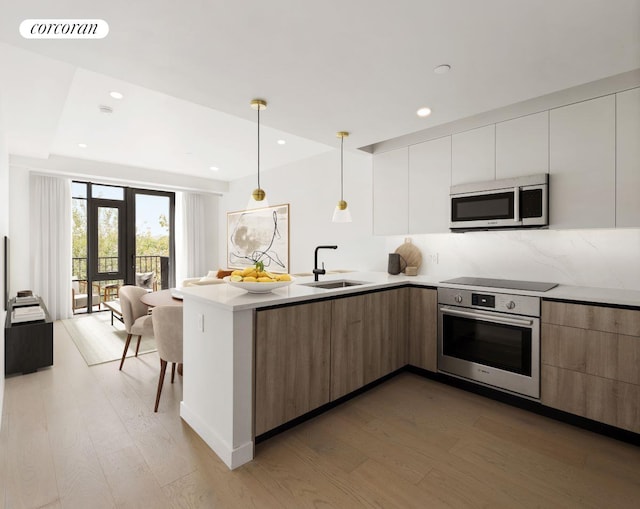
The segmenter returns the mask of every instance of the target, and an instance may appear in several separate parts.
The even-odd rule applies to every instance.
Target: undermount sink
[[[305,286],[320,288],[325,289],[331,289],[344,288],[366,284],[366,282],[362,282],[347,280],[333,280],[329,281],[324,281],[305,283],[301,284]]]

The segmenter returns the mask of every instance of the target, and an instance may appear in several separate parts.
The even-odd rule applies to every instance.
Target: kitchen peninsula
[[[285,422],[336,399],[410,363],[435,372],[435,343],[437,316],[436,288],[441,284],[426,277],[391,276],[385,273],[348,273],[347,279],[365,284],[330,290],[305,286],[312,278],[298,278],[294,284],[266,294],[251,294],[228,285],[212,285],[184,289],[184,354],[185,370],[181,416],[232,470],[253,459],[255,437]],[[561,285],[544,294],[545,299],[595,303],[640,309],[640,292],[581,288]],[[286,367],[285,363],[296,364],[306,377],[289,380],[287,396],[264,384],[273,382],[259,372],[268,361],[276,374]],[[342,356],[354,356],[354,348],[366,367],[359,371],[351,361],[347,367],[340,365]],[[354,346],[351,338],[358,337],[377,342],[366,352],[367,345]],[[410,344],[412,337],[419,337],[418,349]],[[307,340],[296,344],[286,343],[301,337]],[[301,365],[300,359],[313,362],[313,366]],[[301,398],[290,397],[294,390],[299,392]],[[344,274],[324,279],[345,279]],[[426,342],[428,351],[418,351]],[[384,319],[383,312],[395,319]],[[541,292],[529,292],[533,295],[542,296]]]

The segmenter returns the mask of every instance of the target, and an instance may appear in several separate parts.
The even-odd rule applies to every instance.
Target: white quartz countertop
[[[640,307],[640,291],[620,289],[583,287],[567,285],[560,285],[546,292],[514,291],[497,288],[449,284],[423,276],[390,275],[384,272],[351,272],[320,276],[320,281],[345,280],[363,282],[361,285],[335,289],[325,289],[306,286],[302,283],[314,282],[312,276],[299,277],[290,285],[284,288],[275,289],[271,293],[253,294],[227,284],[219,284],[200,286],[192,286],[181,289],[187,302],[192,299],[206,302],[217,307],[237,311],[326,298],[352,294],[384,288],[407,285],[438,287],[443,286],[478,291],[489,291],[536,296],[548,299],[565,300],[586,303],[595,303]]]

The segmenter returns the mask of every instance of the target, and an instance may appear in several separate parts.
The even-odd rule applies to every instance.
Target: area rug
[[[98,312],[90,314],[77,315],[73,318],[62,320],[63,324],[88,366],[94,365],[121,359],[127,335],[123,324],[117,320],[111,326],[111,317],[109,312]],[[139,355],[156,351],[156,343],[152,337],[143,337],[140,346]],[[137,338],[133,337],[126,357],[132,357],[135,353],[135,347],[137,343]]]

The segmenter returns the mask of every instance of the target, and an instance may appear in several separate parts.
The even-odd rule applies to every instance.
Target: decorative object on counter
[[[263,282],[237,282],[231,281],[231,277],[229,276],[222,279],[230,285],[244,290],[250,293],[269,293],[273,290],[291,285],[296,280],[292,276],[289,281]]]
[[[403,257],[406,262],[406,266],[415,267],[419,271],[422,264],[422,255],[420,251],[412,242],[410,237],[405,238],[405,242],[394,251],[399,254]]]
[[[271,272],[280,273],[289,273],[289,204],[284,204],[264,208],[227,213],[227,268],[243,268],[251,266],[260,261],[264,263],[264,267]]]
[[[388,273],[394,275],[399,274],[404,271],[407,266],[406,260],[398,253],[390,253],[388,256]]]
[[[417,276],[418,272],[418,268],[414,266],[407,266],[405,270],[405,275],[410,276]]]
[[[253,99],[250,104],[253,109],[257,110],[257,188],[254,189],[248,203],[247,210],[256,206],[264,207],[268,207],[268,202],[266,199],[266,193],[260,186],[260,111],[267,109],[267,101],[260,99]]]
[[[254,264],[256,265],[240,270],[233,271],[231,275],[222,279],[229,284],[243,289],[251,293],[268,293],[274,289],[285,286],[293,282],[293,278],[288,274],[275,274],[265,270],[263,262],[259,261]]]
[[[332,222],[343,223],[352,222],[351,215],[347,203],[344,199],[343,192],[344,183],[343,172],[343,152],[344,138],[349,136],[349,133],[345,131],[341,131],[336,134],[341,140],[341,150],[340,154],[341,168],[341,197],[333,213]]]
[[[33,292],[30,290],[23,290],[17,292],[17,297],[31,297],[33,296]]]

